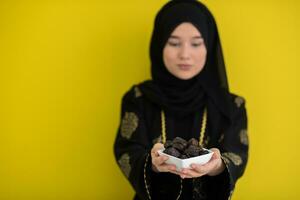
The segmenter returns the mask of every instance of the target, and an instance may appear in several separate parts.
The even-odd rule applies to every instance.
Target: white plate
[[[188,169],[192,168],[189,166],[192,164],[200,164],[202,165],[208,162],[211,158],[214,152],[210,150],[203,148],[205,150],[209,151],[209,153],[195,157],[188,158],[186,159],[182,159],[169,155],[165,153],[163,153],[164,149],[158,150],[159,155],[163,155],[168,157],[169,159],[165,162],[168,164],[173,164],[176,166],[177,170],[178,171],[179,171],[184,168],[188,168]]]

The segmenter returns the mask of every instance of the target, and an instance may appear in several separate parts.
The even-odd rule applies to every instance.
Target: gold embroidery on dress
[[[241,97],[237,96],[235,99],[235,104],[238,106],[236,107],[240,107],[244,102],[244,99]]]
[[[140,90],[137,86],[134,87],[135,95],[136,98],[142,96],[142,94]]]
[[[248,137],[247,130],[246,129],[242,129],[239,134],[240,138],[240,142],[245,145],[248,145]]]
[[[136,114],[132,112],[125,112],[125,114],[122,120],[121,127],[121,135],[126,138],[129,139],[131,138],[132,134],[136,129],[138,126],[138,118]]]
[[[225,164],[227,168],[229,167],[227,167],[230,162],[228,158],[223,156],[223,152],[222,154],[222,157],[221,157]]]
[[[223,142],[224,138],[224,134],[222,133],[218,141],[219,143]]]
[[[193,188],[194,192],[195,192],[199,194],[200,192],[198,187],[195,187]]]
[[[194,187],[193,190],[195,193],[200,194],[200,192],[198,187]]]
[[[161,135],[156,138],[152,140],[153,145],[157,143],[162,143],[162,136]]]
[[[129,155],[126,153],[122,155],[118,161],[118,163],[121,169],[126,177],[129,178],[130,172],[131,172],[130,159]]]
[[[234,164],[235,165],[237,166],[242,164],[242,160],[240,156],[234,153],[230,152],[226,152],[222,154],[222,155],[232,161]]]
[[[149,158],[149,154],[147,154],[144,165],[144,182],[145,188],[147,192],[148,199],[151,200],[151,197],[149,189],[150,188],[150,184],[147,183],[147,175],[146,170]]]
[[[229,159],[223,156],[223,152],[221,155],[221,159],[222,159],[226,167],[226,169],[228,173],[229,174],[230,174],[229,165],[230,162]],[[231,197],[233,190],[231,190],[231,192],[228,198],[228,200],[232,199],[231,198]]]

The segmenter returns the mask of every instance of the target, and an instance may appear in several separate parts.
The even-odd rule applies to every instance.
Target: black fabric
[[[228,108],[228,101],[225,94],[228,90],[228,84],[221,45],[217,28],[214,18],[208,9],[201,2],[190,0],[177,0],[175,1],[170,1],[165,5],[161,9],[156,16],[151,41],[150,48],[151,68],[152,80],[146,81],[140,85],[142,92],[146,95],[148,99],[161,106],[162,108],[176,116],[184,116],[204,107],[210,97],[227,118],[231,119],[231,112]],[[166,68],[163,61],[162,52],[165,45],[171,33],[177,26],[184,22],[190,22],[202,33],[207,50],[207,59],[204,67],[201,72],[191,79],[187,80],[182,80],[172,75]]]
[[[114,144],[114,155],[122,171],[124,167],[120,165],[119,160],[124,154],[128,154],[130,159],[129,163],[131,168],[128,180],[136,193],[135,200],[144,200],[149,199],[146,188],[144,174],[144,169],[146,172],[146,182],[152,199],[157,200],[175,200],[179,193],[180,185],[180,177],[169,173],[156,173],[151,170],[151,158],[150,153],[151,149],[161,135],[161,117],[160,113],[161,109],[158,105],[152,102],[143,94],[140,96],[136,95],[136,88],[139,86],[134,86],[123,95],[122,104],[121,121]],[[226,119],[219,109],[213,106],[213,102],[209,102],[208,111],[207,125],[204,138],[204,147],[209,148],[215,147],[219,149],[222,154],[228,152],[233,153],[241,158],[242,163],[237,165],[232,162],[226,163],[226,168],[220,175],[214,176],[204,176],[200,178],[190,179],[184,179],[183,184],[183,190],[180,200],[224,200],[228,198],[235,187],[236,182],[243,174],[247,163],[248,155],[248,146],[240,142],[240,132],[247,129],[247,117],[244,100],[239,106],[235,104],[236,98],[242,98],[228,92],[228,98],[236,108],[233,114],[233,121],[229,125]],[[167,139],[171,139],[177,136],[185,135],[186,138],[199,138],[202,115],[201,110],[192,115],[183,122],[186,126],[179,124],[180,118],[170,115],[166,115],[166,129]],[[138,118],[138,126],[129,139],[121,135],[122,126],[129,126],[128,122],[124,124],[122,121],[127,113],[134,113]],[[145,161],[148,155],[148,162]]]
[[[200,178],[183,180],[183,188],[180,200],[219,200],[228,199],[235,186],[236,182],[243,174],[247,163],[248,155],[248,146],[240,142],[240,131],[247,129],[247,116],[245,106],[245,101],[241,101],[241,97],[233,94],[229,91],[220,40],[214,18],[207,8],[200,2],[193,0],[173,0],[164,5],[156,17],[150,47],[151,69],[152,79],[134,86],[123,95],[122,102],[121,119],[114,145],[114,155],[119,166],[126,176],[130,172],[127,178],[136,193],[134,199],[139,200],[149,199],[148,191],[154,200],[175,200],[180,190],[180,177],[170,173],[156,173],[151,170],[151,160],[150,151],[161,135],[161,109],[165,110],[167,139],[172,139],[178,136],[188,139],[193,138],[199,138],[204,107],[207,107],[207,126],[205,131],[204,144],[206,148],[218,148],[223,155],[234,155],[232,160],[225,158],[226,168],[219,176],[204,176]],[[203,70],[193,78],[189,80],[181,80],[170,74],[164,65],[162,57],[162,50],[171,32],[182,22],[191,22],[203,35],[207,51],[207,59]],[[126,137],[121,132],[135,126],[137,122],[138,124],[132,135]],[[139,120],[133,122],[131,118],[128,118],[128,114],[134,114]],[[129,160],[129,163],[120,161],[125,154]]]

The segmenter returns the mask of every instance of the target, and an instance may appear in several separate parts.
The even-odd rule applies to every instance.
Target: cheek
[[[202,64],[202,65],[206,62],[206,58],[207,54],[206,50],[203,50],[203,49],[196,54],[199,55],[195,57],[195,62],[196,60],[197,64]]]
[[[165,48],[163,53],[163,57],[165,65],[174,63],[176,59],[176,52],[173,52],[175,51],[170,49],[170,48]]]

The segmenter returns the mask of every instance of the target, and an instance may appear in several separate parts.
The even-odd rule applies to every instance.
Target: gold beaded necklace
[[[203,140],[206,127],[207,119],[207,109],[205,108],[204,110],[202,122],[200,134],[199,139],[199,145],[202,145],[203,144]],[[166,125],[165,114],[163,110],[161,112],[161,118],[162,134],[162,141],[164,145],[166,141]]]
[[[199,145],[202,145],[207,122],[207,109],[205,108],[204,110],[202,122],[200,134],[199,139]],[[166,125],[165,114],[163,110],[161,112],[161,116],[162,140],[163,144],[165,144],[166,140]],[[149,190],[146,180],[146,167],[149,157],[149,153],[147,157],[146,156],[146,161],[144,167],[144,180],[147,193],[149,199],[151,200],[151,196]],[[177,200],[180,198],[182,191],[182,179],[180,179],[180,191],[178,197],[175,199]]]
[[[199,140],[199,145],[201,145],[203,144],[203,140],[206,127],[207,119],[207,109],[205,108],[204,110],[202,122],[200,133]],[[166,141],[166,123],[165,114],[163,110],[161,112],[161,118],[162,134],[162,141],[164,145]],[[175,199],[178,200],[180,198],[182,191],[182,179],[180,179],[180,191],[178,197]]]

